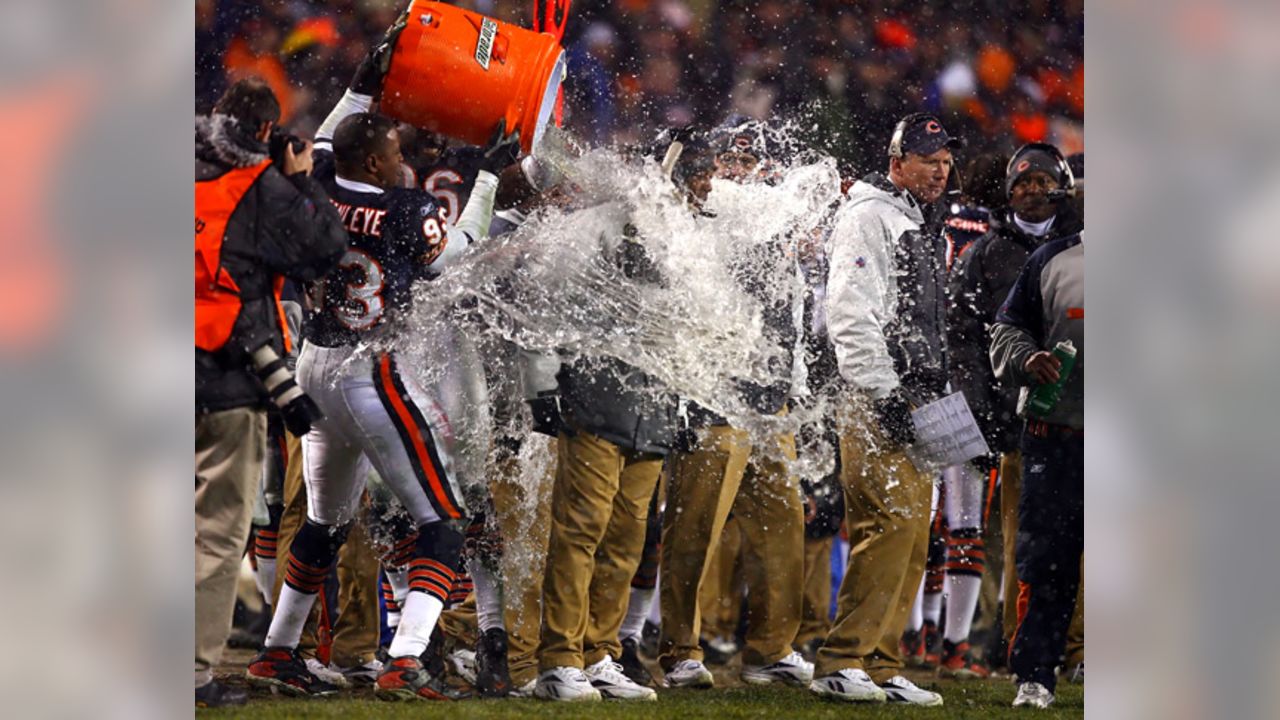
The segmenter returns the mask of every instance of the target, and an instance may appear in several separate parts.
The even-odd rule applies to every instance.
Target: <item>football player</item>
[[[396,352],[379,352],[371,357],[360,348],[396,336],[398,321],[411,310],[413,283],[435,277],[459,257],[469,244],[483,238],[491,219],[498,172],[515,161],[519,151],[518,137],[498,124],[468,204],[454,224],[447,221],[445,205],[424,190],[400,187],[403,157],[394,120],[368,112],[381,86],[404,15],[358,68],[354,81],[317,132],[316,176],[330,193],[349,235],[350,246],[337,271],[325,280],[319,309],[308,320],[307,340],[298,363],[300,384],[312,391],[327,417],[304,438],[305,481],[308,487],[307,519],[290,549],[286,578],[263,650],[247,670],[250,681],[304,696],[332,691],[307,670],[294,652],[301,628],[356,511],[370,463],[412,516],[418,532],[409,572],[410,585],[385,667],[375,683],[376,696],[394,699],[447,699],[449,691],[438,678],[427,674],[420,659],[452,589],[459,566],[467,513],[458,481],[452,431],[435,393],[402,371]]]

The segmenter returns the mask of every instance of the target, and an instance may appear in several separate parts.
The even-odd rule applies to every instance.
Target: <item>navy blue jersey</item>
[[[306,329],[308,340],[330,347],[358,342],[363,334],[383,326],[388,319],[409,309],[413,282],[435,275],[448,243],[448,230],[445,206],[431,194],[416,188],[396,188],[385,190],[367,184],[337,179],[333,153],[322,144],[315,150],[313,175],[324,187],[338,211],[349,238],[349,247],[336,270],[326,277],[321,305],[308,319]]]
[[[459,215],[468,201],[479,171],[483,150],[475,147],[449,148],[434,163],[413,167],[416,178],[416,186],[435,196],[445,208],[446,218],[451,223],[456,223]]]

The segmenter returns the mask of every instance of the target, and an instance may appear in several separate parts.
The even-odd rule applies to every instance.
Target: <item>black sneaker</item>
[[[240,688],[230,687],[215,680],[195,689],[195,707],[202,708],[212,708],[243,705],[247,702],[247,692]]]
[[[323,696],[335,694],[339,688],[318,678],[307,668],[303,659],[298,656],[295,649],[285,648],[263,648],[262,652],[251,662],[246,671],[246,677],[250,684],[281,691],[292,696]]]
[[[634,638],[626,638],[621,643],[622,651],[618,663],[622,668],[623,674],[634,683],[647,687],[656,687],[656,681],[640,657],[639,650],[639,642]]]
[[[480,635],[476,647],[476,690],[481,697],[506,697],[511,693],[512,685],[508,668],[508,641],[506,631],[501,628],[491,628]]]

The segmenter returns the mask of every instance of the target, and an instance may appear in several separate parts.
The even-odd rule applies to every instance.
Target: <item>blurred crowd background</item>
[[[663,126],[715,125],[732,112],[772,120],[791,120],[811,143],[857,171],[880,168],[887,133],[899,116],[919,109],[940,113],[948,130],[967,139],[970,153],[1011,150],[1028,141],[1053,141],[1068,155],[1083,150],[1083,0],[952,0],[948,2],[828,0],[576,0],[572,5],[564,41],[570,66],[565,102],[565,125],[593,143],[642,142]],[[309,135],[340,96],[359,60],[408,0],[196,0],[196,111],[207,112],[228,82],[250,74],[266,78],[283,101],[285,120],[298,134]],[[533,1],[468,0],[452,3],[530,28]]]

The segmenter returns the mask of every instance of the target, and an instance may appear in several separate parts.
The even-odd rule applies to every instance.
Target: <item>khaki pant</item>
[[[514,685],[519,687],[537,678],[537,648],[540,634],[542,585],[548,542],[552,477],[541,478],[533,488],[523,485],[517,457],[507,454],[496,461],[495,476],[489,484],[495,519],[503,544],[501,571],[503,582],[504,624],[508,639],[508,669]],[[443,613],[440,619],[441,632],[463,646],[474,646],[478,635],[474,593],[466,602]],[[543,436],[533,435],[525,442],[539,442]]]
[[[379,560],[373,549],[364,520],[358,512],[345,543],[339,551],[337,560],[338,608],[329,610],[337,613],[337,618],[330,617],[332,628],[331,662],[340,667],[355,667],[374,659],[379,642],[380,621],[377,596]],[[306,516],[307,499],[302,467],[301,440],[286,432],[288,456],[284,481],[284,508],[280,523],[277,548],[279,559],[273,589],[273,606],[280,593],[286,572],[289,549]],[[298,647],[303,656],[314,658],[319,640],[316,635],[324,594],[313,607]]]
[[[558,666],[580,667],[598,662],[607,654],[616,659],[622,653],[617,636],[629,601],[630,583],[640,561],[649,504],[663,463],[659,456],[625,450],[588,432],[578,431],[571,435],[559,435],[556,476],[551,499],[551,522],[543,590],[541,639],[538,651],[539,668],[544,671]]]
[[[706,578],[698,593],[698,603],[701,615],[701,633],[703,637],[731,639],[736,635],[745,591],[745,582],[741,558],[742,534],[736,517],[731,515],[725,523],[724,530],[717,542],[706,572]]]
[[[830,629],[831,565],[831,558],[834,536],[821,539],[805,539],[804,548],[804,591],[800,625],[794,644],[801,647],[817,638],[825,638]]]
[[[723,425],[699,430],[700,440],[693,452],[675,455],[663,531],[660,593],[662,628],[660,664],[666,669],[683,659],[703,659],[698,642],[701,632],[700,589],[708,582],[710,562],[731,510],[742,529],[742,556],[747,586],[748,628],[743,664],[768,665],[790,654],[799,625],[802,600],[803,566],[795,561],[803,555],[804,506],[799,484],[783,463],[761,452],[753,452],[746,432]],[[777,450],[788,459],[796,458],[794,436],[784,435],[777,438]]]
[[[924,573],[929,538],[932,477],[918,472],[902,450],[880,435],[876,422],[864,408],[851,408],[841,430],[842,480],[845,495],[846,519],[851,549],[848,565],[839,592],[837,614],[828,637],[817,658],[815,675],[826,675],[848,668],[862,668],[879,684],[900,673],[903,663],[898,644]]]
[[[258,487],[265,453],[266,431],[265,412],[248,408],[237,409],[197,415],[195,419],[195,478],[194,487],[195,541],[195,686],[206,684],[212,679],[213,668],[218,664],[231,626],[239,569],[249,534],[254,496]]]
[[[1003,632],[1006,642],[1011,645],[1018,623],[1018,577],[1015,556],[1015,551],[1018,523],[1018,505],[1021,488],[1022,464],[1020,450],[1002,454],[1000,467],[1002,532],[1005,544],[1003,549],[1004,573]],[[1084,583],[1082,566],[1080,587],[1075,608],[1068,631],[1065,654],[1066,660],[1065,667],[1069,669],[1084,660]]]

